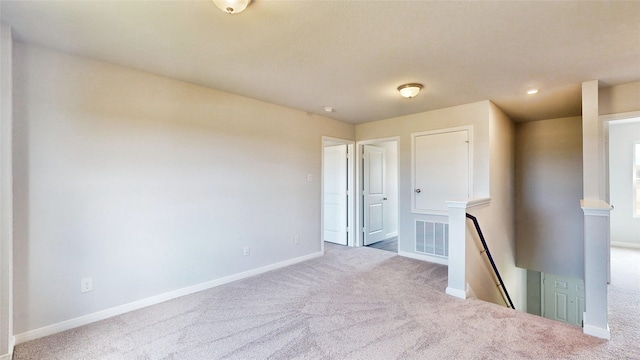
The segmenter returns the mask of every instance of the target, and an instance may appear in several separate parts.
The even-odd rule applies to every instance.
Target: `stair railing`
[[[502,279],[491,254],[489,250],[482,232],[476,217],[466,213],[466,217],[472,220],[480,239],[483,246],[483,251],[487,255],[488,259],[499,282],[498,287],[502,287],[502,290],[508,302],[508,306],[515,310],[515,308],[507,290]]]

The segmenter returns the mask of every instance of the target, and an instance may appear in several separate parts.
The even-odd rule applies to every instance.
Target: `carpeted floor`
[[[609,297],[613,301],[625,301],[623,306],[611,308],[612,341],[606,341],[585,335],[579,328],[476,300],[460,300],[444,294],[448,270],[443,266],[400,257],[390,252],[369,248],[350,248],[327,244],[325,256],[303,263],[239,281],[17,346],[14,359],[309,359],[640,359],[639,314],[639,291],[617,284],[615,274]],[[638,279],[637,265],[630,271]]]

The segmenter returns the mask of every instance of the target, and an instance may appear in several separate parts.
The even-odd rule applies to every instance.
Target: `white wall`
[[[634,217],[633,213],[635,205],[634,201],[633,166],[634,158],[633,154],[635,144],[640,142],[640,117],[637,122],[629,123],[610,123],[609,132],[609,165],[610,203],[616,207],[610,213],[611,239],[612,243],[620,245],[628,245],[640,247],[640,217]]]
[[[15,142],[15,333],[21,333],[127,303],[320,251],[321,135],[353,140],[354,126],[329,119],[149,74],[16,43],[14,70]],[[80,294],[80,278],[93,277],[94,292]],[[251,246],[251,256],[243,256],[243,246]],[[302,244],[295,246],[292,239],[298,234]],[[308,183],[306,174],[313,174],[316,181]]]
[[[581,117],[571,117],[530,122],[518,123],[516,127],[516,213],[517,265],[523,268],[580,279],[584,277],[583,244],[583,235],[584,221],[580,203],[583,194],[582,183],[582,144]]]
[[[411,133],[448,128],[473,125],[473,198],[491,197],[492,201],[489,206],[479,210],[477,214],[491,250],[517,308],[522,310],[526,302],[526,271],[515,268],[515,250],[513,204],[514,197],[513,184],[513,135],[514,130],[512,121],[488,100],[477,103],[469,104],[365,124],[356,125],[356,137],[358,141],[395,136],[399,136],[400,215],[400,250],[407,253],[415,253],[415,228],[414,224],[416,219],[432,219],[448,222],[447,216],[442,216],[415,214],[411,212]],[[480,299],[502,303],[484,260],[479,257],[467,257],[466,271],[467,279],[474,283],[474,290]]]
[[[411,133],[469,125],[473,125],[474,138],[473,142],[474,162],[473,184],[475,197],[486,197],[489,193],[489,150],[488,101],[442,109],[357,125],[356,130],[356,140],[361,141],[399,136],[399,147],[398,151],[400,192],[399,197],[400,214],[399,225],[399,251],[410,253],[415,253],[415,219],[427,219],[447,222],[447,217],[416,214],[411,213],[411,197],[412,193],[411,170]]]
[[[12,351],[13,337],[13,311],[12,307],[13,295],[12,267],[13,257],[13,224],[12,153],[12,104],[13,98],[12,91],[12,52],[13,48],[11,30],[9,26],[1,23],[0,36],[0,92],[1,96],[0,119],[0,359],[9,357]]]

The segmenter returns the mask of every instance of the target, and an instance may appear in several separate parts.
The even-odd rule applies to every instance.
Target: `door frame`
[[[600,166],[600,174],[604,188],[605,199],[608,204],[611,204],[610,191],[610,175],[609,152],[609,127],[611,123],[618,124],[628,122],[636,122],[632,119],[640,118],[640,111],[631,111],[633,112],[628,112],[604,115],[599,115],[599,121],[601,128],[600,145],[602,150],[600,159],[603,165],[604,166]],[[606,253],[607,258],[607,284],[611,284],[611,228],[609,228],[608,244],[607,248],[610,250]],[[585,267],[590,266],[585,259]]]
[[[416,182],[416,138],[422,136],[426,136],[450,133],[466,131],[468,139],[467,158],[468,189],[467,190],[468,193],[467,198],[473,198],[473,165],[474,161],[473,152],[474,145],[473,126],[471,125],[461,126],[412,133],[411,136],[411,210],[412,214],[435,215],[441,215],[448,216],[448,211],[428,210],[417,209],[415,205],[416,203],[415,197],[416,195],[414,191],[417,187]]]
[[[364,208],[362,186],[362,180],[363,171],[362,166],[364,145],[374,145],[385,142],[395,142],[396,150],[396,174],[398,181],[396,181],[397,192],[398,196],[397,213],[398,232],[397,236],[398,242],[398,251],[400,251],[402,222],[401,213],[402,204],[400,188],[401,188],[400,181],[401,178],[400,173],[400,136],[356,141],[356,147],[355,186],[357,199],[355,209],[355,229],[357,229],[355,239],[354,246],[364,246],[364,237],[363,230],[364,224],[362,220]]]
[[[354,174],[355,170],[355,141],[326,136],[322,136],[321,147],[321,173],[320,177],[321,181],[321,206],[320,217],[321,231],[320,236],[321,252],[324,252],[324,194],[324,166],[325,162],[324,155],[324,148],[327,143],[342,144],[347,146],[347,177],[346,181],[348,185],[347,195],[348,199],[346,204],[347,208],[347,246],[354,246],[355,242],[355,229],[358,227],[355,226],[355,201],[354,197],[355,191],[355,178]]]

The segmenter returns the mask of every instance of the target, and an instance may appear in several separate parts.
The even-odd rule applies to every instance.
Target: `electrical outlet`
[[[314,181],[314,177],[313,174],[307,174],[307,181],[308,183],[312,183]]]
[[[89,278],[82,278],[81,281],[81,293],[83,293],[93,291],[92,278],[88,277]]]
[[[300,243],[300,237],[296,235],[294,238],[294,243],[295,245],[299,245]]]
[[[245,256],[249,256],[250,254],[250,248],[249,246],[245,246],[243,250],[243,255]]]

